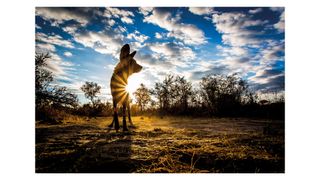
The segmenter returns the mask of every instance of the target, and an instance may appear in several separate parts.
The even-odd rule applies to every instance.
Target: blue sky
[[[185,76],[196,87],[203,76],[210,74],[228,74],[237,73],[243,78],[247,80],[253,89],[260,92],[277,91],[284,91],[284,9],[263,7],[237,8],[208,7],[198,8],[194,7],[144,8],[126,8],[122,7],[102,8],[36,8],[36,52],[49,52],[52,57],[46,66],[56,77],[55,85],[66,86],[79,96],[81,103],[86,101],[79,87],[86,81],[93,81],[102,86],[101,99],[110,101],[110,80],[114,66],[118,63],[119,51],[123,44],[129,43],[132,51],[137,50],[135,60],[144,67],[140,73],[133,76],[135,84],[144,83],[147,87],[152,88],[155,82],[162,81],[165,75],[171,73]]]

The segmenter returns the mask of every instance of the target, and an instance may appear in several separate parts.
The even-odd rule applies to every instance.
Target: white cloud
[[[76,25],[69,25],[67,26],[62,28],[62,30],[72,35],[74,35],[76,31],[77,31],[79,27]]]
[[[45,43],[36,43],[36,52],[40,53],[55,52],[56,50],[55,46],[51,44]]]
[[[81,90],[81,86],[86,82],[79,80],[75,80],[77,81],[73,81],[66,83],[62,82],[58,82],[60,83],[56,85],[63,86],[65,86],[66,87],[75,94],[78,95],[78,99],[80,96],[80,100],[82,95],[84,99],[85,98],[84,95],[83,91]]]
[[[73,54],[70,52],[64,52],[64,56],[69,57],[71,57]]]
[[[138,63],[142,65],[144,69],[143,69],[144,71],[146,67],[147,68],[154,70],[154,72],[161,71],[166,71],[171,69],[175,67],[174,66],[171,62],[166,61],[165,59],[160,57],[156,54],[155,53],[149,54],[141,53],[137,53],[135,57]]]
[[[133,39],[136,40],[141,43],[145,42],[149,37],[140,33],[139,31],[135,30],[134,32],[127,35],[128,40],[129,39]]]
[[[141,43],[137,41],[133,42],[131,42],[130,45],[132,50],[136,50],[136,51],[146,46],[146,43]]]
[[[233,73],[237,73],[243,76],[247,74],[248,72],[252,72],[256,70],[257,68],[258,67],[253,64],[257,61],[254,59],[249,55],[245,56],[236,56],[226,57],[223,62],[223,64],[227,66],[229,68],[229,72],[232,74]]]
[[[74,40],[79,43],[86,47],[89,47],[100,53],[105,54],[110,54],[117,58],[119,51],[119,50],[122,44],[123,35],[117,34],[113,32],[104,31],[96,32],[89,31],[87,32],[80,33],[74,36]]]
[[[35,28],[37,29],[41,29],[41,27],[39,25],[35,24]]]
[[[69,41],[64,39],[60,36],[58,35],[54,35],[50,36],[46,34],[38,32],[37,34],[36,32],[36,41],[39,41],[44,43],[53,44],[55,45],[64,47],[69,48],[74,48],[73,44]]]
[[[206,60],[202,60],[196,61],[193,63],[194,67],[193,68],[187,75],[192,81],[193,82],[199,82],[201,79],[203,77],[210,74],[226,74],[230,73],[230,69],[229,68],[224,62],[225,61],[220,59],[218,60],[212,60],[208,59]]]
[[[61,44],[65,44],[60,42],[61,39],[52,41],[50,40],[55,39],[58,37],[53,37],[53,38],[42,33],[38,33],[37,32],[36,37],[40,37],[41,41],[36,42],[36,53],[48,53],[51,57],[47,60],[45,68],[46,69],[53,73],[56,79],[71,80],[69,72],[75,69],[73,69],[74,64],[70,62],[63,61],[63,59],[57,54],[56,53],[56,49],[54,45]],[[51,42],[53,43],[51,45],[50,41]]]
[[[283,71],[272,68],[264,68],[257,71],[255,76],[253,76],[248,79],[250,83],[254,85],[255,89],[259,90],[261,92],[276,91],[283,90],[285,81],[284,83],[285,76]]]
[[[258,38],[254,37],[260,33],[260,32],[247,29],[250,27],[258,26],[267,23],[267,21],[256,20],[252,20],[251,17],[245,14],[241,13],[223,13],[221,14],[215,14],[212,16],[212,20],[215,25],[216,29],[219,33],[222,33],[222,39],[224,43],[233,46],[254,46],[259,44],[260,40]]]
[[[145,16],[149,15],[152,11],[154,9],[151,7],[139,7],[139,13],[143,14]]]
[[[273,41],[269,41],[268,45],[266,48],[262,49],[260,55],[261,53],[260,59],[262,65],[266,66],[270,66],[276,62],[277,61],[283,61],[284,51],[284,43],[283,41],[279,42]]]
[[[72,80],[73,76],[72,76],[71,72],[74,71],[74,65],[72,62],[66,61],[65,61],[55,52],[56,50],[54,45],[46,43],[47,44],[36,42],[36,53],[45,53],[43,54],[49,53],[50,57],[47,61],[46,64],[45,69],[46,69],[54,74],[55,79],[62,80],[68,80],[68,81]]]
[[[122,16],[121,21],[127,24],[133,24],[133,19],[130,18],[126,16],[127,17],[123,17]]]
[[[46,66],[46,68],[50,71],[56,76],[60,76],[65,74],[65,73],[61,64],[62,60],[61,59],[58,55],[50,53],[52,54],[50,54],[51,58],[47,61]]]
[[[253,9],[249,10],[249,13],[252,14],[256,14],[263,11],[263,9],[261,8],[255,8],[257,9]]]
[[[270,10],[278,12],[280,12],[284,11],[284,8],[282,7],[270,7]]]
[[[225,46],[217,45],[217,49],[221,52],[219,55],[224,56],[243,56],[247,55],[248,52],[246,48],[245,47],[231,46],[232,47],[228,46]]]
[[[181,72],[177,69],[183,67],[187,68],[191,64],[191,60],[193,61],[195,57],[195,53],[193,52],[191,48],[182,46],[182,45],[175,43],[148,43],[147,46],[152,52],[147,51],[139,52],[135,57],[138,63],[143,66],[143,71],[147,75],[146,77],[150,82],[154,82],[162,79],[167,74],[172,73],[181,75]]]
[[[255,53],[250,53],[250,51],[244,47],[224,47],[222,46],[217,48],[222,52],[224,58],[221,62],[222,67],[224,67],[230,73],[237,73],[242,76],[248,75],[248,73],[256,73],[248,79],[251,86],[257,89],[261,89],[268,90],[265,88],[274,89],[281,88],[282,80],[284,76],[283,72],[275,73],[280,70],[275,70],[276,66],[277,68],[276,62],[283,61],[284,46],[283,42],[273,41],[265,41],[269,43],[264,45],[265,47],[254,48],[254,51],[259,51]],[[236,53],[235,51],[240,51]]]
[[[115,22],[113,19],[109,19],[108,21],[107,19],[107,23],[111,26],[112,26],[116,23]]]
[[[280,32],[284,32],[285,26],[285,13],[284,10],[280,16],[280,20],[275,24],[274,23],[274,28],[275,28]]]
[[[156,31],[155,36],[157,39],[161,39],[162,37],[163,36],[159,33],[157,32]]]
[[[111,13],[111,16],[118,17],[116,18],[122,17],[126,17],[130,16],[134,17],[134,14],[130,11],[123,10],[116,8],[106,7],[108,8],[106,8],[104,13],[106,14]]]
[[[36,10],[36,15],[43,17],[45,19],[54,23],[60,24],[66,21],[73,20],[83,25],[87,24],[89,21],[89,16],[85,8],[71,8],[51,7],[37,7]]]
[[[212,15],[212,20],[215,25],[217,31],[222,34],[222,39],[223,45],[218,45],[217,48],[219,52],[218,55],[223,58],[220,64],[219,64],[221,68],[214,70],[217,71],[223,69],[230,73],[237,73],[241,76],[245,76],[249,73],[254,73],[255,75],[249,77],[249,84],[256,89],[265,90],[279,89],[283,88],[284,77],[284,73],[275,71],[274,70],[278,61],[283,61],[284,47],[284,42],[276,40],[268,39],[267,37],[261,38],[265,32],[256,30],[252,27],[257,27],[262,26],[268,23],[268,21],[258,20],[254,19],[252,13],[253,14],[260,12],[264,9],[256,9],[249,11],[250,14],[246,14],[238,12],[232,12],[216,14]],[[208,70],[203,72],[201,70],[195,73],[201,74],[205,72],[212,72],[212,70]]]
[[[63,59],[49,48],[46,50],[42,48],[49,47],[51,46],[44,46],[41,44],[36,43],[36,52],[39,53],[49,53],[50,57],[47,61],[46,64],[45,69],[46,69],[51,72],[52,72],[56,79],[62,80],[60,79],[67,80],[71,80],[71,76],[70,71],[72,71],[74,70],[73,65],[74,67],[74,64],[70,62],[63,61]]]
[[[133,19],[130,17],[134,17],[134,14],[130,11],[128,11],[116,8],[107,7],[104,12],[103,16],[109,18],[118,18],[124,23],[129,24],[133,24]]]
[[[177,44],[178,43],[154,43],[152,44],[148,44],[148,47],[156,54],[154,55],[159,57],[157,58],[163,58],[165,62],[169,62],[177,66],[182,67],[187,67],[191,60],[195,58],[195,54],[191,48]]]
[[[154,44],[150,44],[149,47],[152,51],[156,53],[165,55],[166,56],[173,56],[175,53],[170,47],[168,44],[169,43],[158,43]]]
[[[122,33],[127,31],[126,27],[120,26],[120,25],[114,30],[118,33]]]
[[[214,9],[210,7],[190,7],[189,10],[191,13],[198,15],[208,15],[214,13]]]
[[[196,56],[195,55],[191,48],[187,47],[183,47],[178,45],[174,43],[155,43],[153,44],[149,44],[149,47],[153,52],[164,55],[165,56],[172,57],[176,56],[177,57],[183,56],[182,57],[187,59],[189,58],[192,59]]]
[[[163,10],[164,9],[153,9],[151,14],[146,16],[145,16],[143,21],[146,22],[154,24],[169,31],[168,36],[171,37],[175,38],[182,41],[187,44],[193,45],[197,45],[206,43],[207,42],[205,38],[204,32],[196,27],[196,26],[189,24],[179,23],[180,17],[179,13],[177,16],[173,17],[171,13]]]

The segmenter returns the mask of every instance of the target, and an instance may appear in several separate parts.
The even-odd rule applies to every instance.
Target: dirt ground
[[[237,118],[207,118],[138,116],[132,118],[136,127],[131,127],[129,132],[110,130],[105,127],[111,123],[111,117],[86,120],[81,118],[71,118],[58,125],[52,125],[36,123],[36,172],[40,173],[45,172],[122,173],[151,173],[155,172],[172,173],[199,173],[222,172],[226,173],[239,172],[269,172],[284,173],[284,121],[278,121]]]

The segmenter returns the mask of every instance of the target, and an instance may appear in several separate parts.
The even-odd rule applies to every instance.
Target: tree
[[[174,92],[173,94],[174,86],[174,76],[169,74],[169,75],[166,76],[163,82],[158,82],[155,84],[155,88],[150,91],[151,93],[151,94],[155,95],[158,100],[160,109],[166,111],[168,111],[174,101]]]
[[[192,84],[186,80],[184,76],[175,76],[170,74],[165,77],[165,78],[162,82],[158,82],[155,84],[155,88],[150,91],[152,95],[155,95],[158,100],[160,109],[167,112],[172,113],[182,113],[187,111],[190,101],[191,103],[192,88]]]
[[[174,87],[174,76],[170,74],[166,76],[163,82],[164,83],[159,83],[160,87],[160,93],[162,97],[163,109],[166,111],[168,111],[171,106],[173,101],[174,101],[174,95],[173,91]]]
[[[191,96],[190,94],[191,104],[193,108],[199,107],[202,107],[204,103],[203,97],[201,95],[201,90],[197,88],[196,90],[195,87],[192,91]]]
[[[201,94],[204,100],[208,104],[206,104],[211,112],[211,113],[224,114],[230,114],[235,113],[235,110],[237,110],[243,101],[243,97],[247,96],[249,92],[247,82],[242,79],[235,74],[226,76],[220,75],[209,75],[203,78],[200,84],[201,90]]]
[[[51,100],[56,107],[61,106],[68,106],[75,107],[79,104],[78,103],[77,95],[76,95],[71,92],[65,87],[61,87],[55,86],[50,93],[50,96],[47,98],[51,99]]]
[[[43,53],[39,54],[36,54],[35,59],[35,83],[36,99],[36,103],[37,107],[39,107],[45,105],[45,106],[54,104],[56,107],[61,106],[70,106],[74,107],[77,106],[78,102],[77,96],[71,92],[65,87],[57,86],[52,86],[51,83],[53,82],[54,78],[52,72],[46,69],[47,63],[46,63],[51,57],[48,53],[44,54]]]
[[[137,103],[140,108],[140,111],[143,111],[144,110],[146,105],[150,102],[151,102],[150,92],[149,91],[144,84],[140,84],[140,87],[132,94],[135,96]]]
[[[153,95],[158,99],[159,109],[163,110],[164,105],[163,104],[163,99],[162,84],[158,82],[154,84],[156,85],[155,86],[153,90],[152,88],[150,91],[151,95]]]
[[[47,62],[52,57],[47,53],[36,53],[35,58],[35,85],[36,107],[36,119],[40,119],[44,120],[49,119],[55,119],[55,117],[47,117],[50,116],[58,116],[52,112],[59,110],[69,108],[75,108],[78,104],[78,100],[76,95],[71,92],[65,87],[57,86],[53,86],[51,83],[53,82],[54,78],[53,74],[46,68]]]
[[[81,88],[81,89],[84,93],[86,98],[90,99],[90,100],[93,106],[94,105],[99,101],[94,99],[96,98],[96,97],[99,92],[100,94],[101,85],[100,87],[97,83],[91,82],[85,82],[85,83]]]
[[[176,76],[176,78],[174,80],[174,87],[172,90],[171,94],[173,94],[176,100],[176,102],[175,103],[178,108],[182,109],[182,111],[186,112],[188,108],[188,102],[191,97],[192,93],[192,86],[190,82],[187,82],[187,81],[184,76]]]
[[[49,54],[44,54],[40,53],[42,54],[36,54],[35,59],[35,82],[36,102],[36,106],[39,107],[44,103],[46,102],[46,98],[48,97],[50,93],[49,94],[48,88],[50,84],[53,80],[53,76],[51,72],[46,69],[45,68],[47,64],[46,63],[47,60],[51,58]]]

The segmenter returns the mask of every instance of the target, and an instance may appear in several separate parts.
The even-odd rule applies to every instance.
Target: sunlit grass
[[[103,172],[115,171],[107,168],[115,163],[124,163],[120,167],[123,171],[136,172],[270,172],[284,171],[282,166],[284,159],[284,145],[283,130],[280,122],[274,122],[271,124],[279,133],[271,136],[263,134],[263,129],[270,121],[243,119],[231,119],[223,118],[219,119],[176,117],[137,116],[132,119],[136,127],[132,127],[128,133],[110,131],[105,128],[111,121],[111,118],[101,118],[86,120],[76,119],[62,125],[50,126],[51,127],[39,125],[37,129],[42,132],[36,147],[37,151],[37,162],[43,162],[42,167],[36,167],[40,171],[49,168],[50,161],[46,164],[44,159],[50,159],[58,156],[63,159],[70,160],[71,165],[76,160],[76,165],[65,167],[65,171],[70,172],[81,171],[85,168],[93,167],[97,166],[99,168],[106,167]],[[54,166],[54,168],[63,168],[59,167]]]

